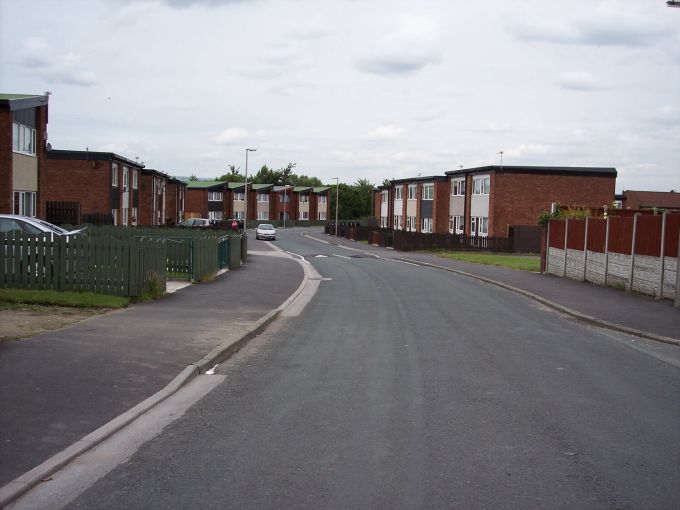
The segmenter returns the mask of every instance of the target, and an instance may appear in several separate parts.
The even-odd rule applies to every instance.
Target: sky
[[[680,189],[680,9],[667,7],[665,0],[487,0],[481,1],[313,0],[0,0],[0,93],[50,93],[48,134],[52,148],[114,152],[175,176],[218,177],[234,165],[244,171],[247,147],[249,173],[265,164],[274,169],[296,162],[295,173],[318,177],[326,183],[367,179],[373,183],[500,163],[507,165],[604,166],[618,169],[617,192],[627,189],[668,191]]]

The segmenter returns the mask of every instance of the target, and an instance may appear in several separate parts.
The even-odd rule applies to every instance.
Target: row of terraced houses
[[[557,203],[563,206],[599,209],[614,203],[617,169],[605,167],[501,166],[495,165],[450,171],[442,175],[395,180],[376,189],[374,197],[374,215],[382,228],[422,233],[459,234],[471,237],[509,237],[511,227],[537,224],[540,215]]]
[[[299,187],[262,184],[247,184],[212,181],[184,181],[170,176],[162,170],[146,168],[143,163],[110,152],[55,150],[47,143],[48,105],[49,95],[0,94],[0,213],[21,214],[59,223],[71,222],[110,223],[125,226],[152,226],[177,224],[187,218],[200,217],[218,220],[231,218],[244,219],[247,210],[248,220],[282,220],[323,221],[327,219],[330,192],[328,187]]]

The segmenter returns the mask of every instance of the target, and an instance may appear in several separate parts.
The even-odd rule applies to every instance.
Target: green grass
[[[533,271],[540,271],[540,255],[528,255],[500,254],[484,252],[460,252],[440,251],[436,253],[440,257],[488,265],[500,266],[515,269]]]
[[[90,308],[122,308],[127,306],[130,301],[128,297],[114,296],[84,292],[60,292],[48,290],[6,289],[0,289],[0,304],[28,304],[77,307]]]

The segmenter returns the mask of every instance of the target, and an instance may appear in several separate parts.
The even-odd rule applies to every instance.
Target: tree
[[[228,173],[221,176],[216,179],[220,181],[235,182],[245,182],[245,177],[239,173],[240,168],[238,168],[233,165],[228,165],[229,171]]]
[[[198,181],[197,175],[193,174],[189,177],[189,181]]]
[[[370,217],[371,213],[371,198],[374,186],[367,179],[359,179],[355,184],[349,185],[342,183],[338,184],[339,194],[339,219],[344,220],[355,220]],[[331,185],[333,190],[331,197],[330,217],[335,219],[335,202],[336,184]]]
[[[386,178],[386,179],[383,180],[382,186],[389,187],[391,186],[391,180]]]
[[[276,183],[278,177],[277,172],[271,169],[265,164],[260,169],[257,173],[253,175],[251,182],[259,184],[269,184]]]

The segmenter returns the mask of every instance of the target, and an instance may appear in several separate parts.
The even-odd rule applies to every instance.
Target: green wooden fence
[[[40,290],[75,291],[85,291],[112,295],[139,296],[149,291],[152,285],[165,290],[167,249],[165,239],[154,239],[132,238],[124,240],[102,237],[79,236],[70,238],[28,235],[0,234],[0,286],[7,288],[24,288]]]

